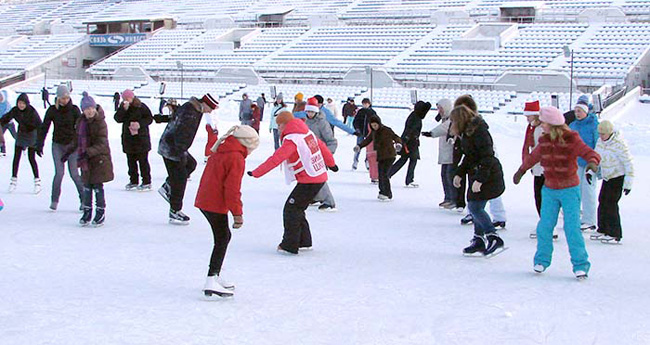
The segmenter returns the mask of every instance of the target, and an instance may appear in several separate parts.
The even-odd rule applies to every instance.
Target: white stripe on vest
[[[303,171],[310,177],[317,177],[326,172],[326,165],[316,137],[313,132],[309,131],[305,134],[297,134],[297,133],[286,135],[283,140],[290,140],[296,145],[299,158],[297,161],[293,162],[286,160],[283,163],[285,174],[285,180],[287,185],[296,180],[295,175]]]

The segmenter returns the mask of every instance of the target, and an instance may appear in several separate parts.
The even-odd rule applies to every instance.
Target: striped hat
[[[217,106],[219,103],[213,96],[208,93],[206,93],[202,98],[201,100],[206,104],[213,110],[217,108]]]

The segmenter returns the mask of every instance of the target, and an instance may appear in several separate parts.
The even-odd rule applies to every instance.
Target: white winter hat
[[[249,153],[256,149],[259,145],[259,136],[257,132],[251,126],[245,125],[235,125],[228,130],[222,137],[218,139],[214,146],[211,149],[212,152],[216,152],[218,147],[230,136],[234,137],[244,146],[248,149]]]

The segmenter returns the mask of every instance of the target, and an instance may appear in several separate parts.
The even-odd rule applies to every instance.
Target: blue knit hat
[[[81,109],[82,111],[88,108],[96,108],[96,103],[94,99],[85,91],[82,94],[83,97],[81,101]]]
[[[578,104],[583,103],[581,104],[589,105],[590,103],[590,99],[588,95],[584,94],[579,97],[577,102]]]

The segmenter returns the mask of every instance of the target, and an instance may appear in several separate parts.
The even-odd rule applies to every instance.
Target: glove
[[[477,193],[479,193],[481,190],[482,183],[478,181],[474,181],[472,185],[472,192]]]
[[[361,137],[362,135],[362,134],[359,130],[355,130],[354,135],[358,137]]]
[[[402,144],[398,143],[396,143],[395,146],[396,151],[399,152],[401,151],[403,147]]]
[[[339,168],[336,164],[330,167],[328,167],[329,169],[330,170],[334,172],[338,172],[339,170]]]
[[[593,174],[591,172],[587,172],[585,175],[587,183],[590,185],[592,185]]]
[[[451,145],[454,145],[455,141],[455,138],[454,137],[450,137],[447,139],[447,143]]]
[[[253,175],[252,171],[248,171],[247,174],[249,176],[253,177]]]
[[[598,165],[595,164],[595,163],[589,162],[586,167],[586,171],[592,171],[593,173],[597,173],[598,171]]]
[[[515,185],[519,184],[519,183],[521,179],[525,173],[525,171],[523,171],[520,169],[514,174],[513,179],[513,181]]]
[[[238,229],[242,227],[243,225],[243,216],[241,215],[237,216],[234,216],[233,218],[234,222],[233,227],[234,229]]]
[[[43,153],[43,152],[42,148],[38,148],[40,149],[37,149],[35,153],[40,157],[42,157]]]
[[[631,192],[631,189],[624,189],[624,193],[626,196],[630,194],[629,193]]]
[[[437,114],[436,118],[435,116],[435,121],[438,122],[440,122],[442,118],[441,114]]]
[[[68,160],[70,154],[64,154],[61,158],[60,160],[63,164],[64,163]]]
[[[459,188],[461,187],[462,179],[460,176],[454,176],[453,181],[453,185],[455,188]]]
[[[354,152],[356,153],[360,152],[361,149],[357,144],[353,149]]]
[[[432,137],[432,136],[431,132],[423,132],[425,131],[421,132],[421,135],[425,137]]]

